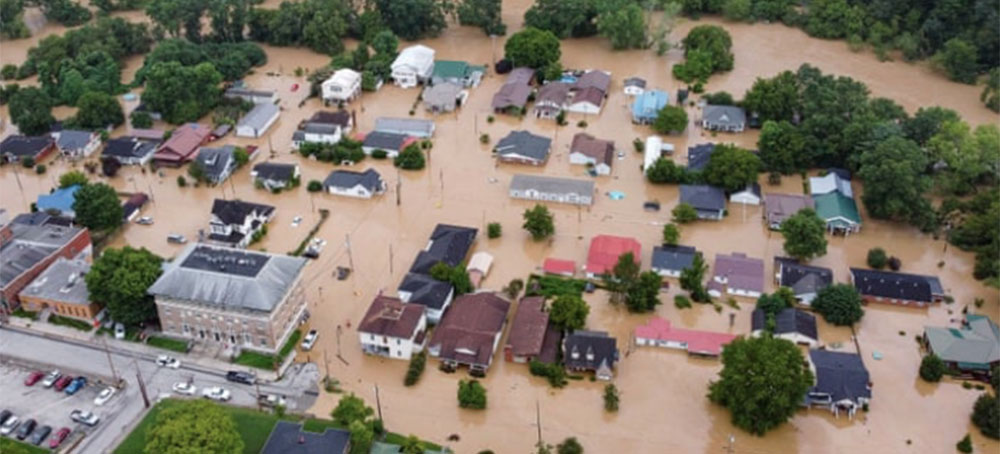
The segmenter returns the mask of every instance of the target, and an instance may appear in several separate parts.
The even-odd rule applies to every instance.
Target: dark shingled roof
[[[788,333],[797,333],[814,340],[818,340],[818,334],[815,316],[807,312],[792,308],[785,308],[775,316],[775,329],[774,334],[778,335]],[[762,310],[758,309],[752,313],[752,331],[762,330],[766,330],[766,316]]]
[[[351,124],[351,114],[348,112],[343,110],[338,112],[321,111],[314,113],[312,117],[307,121],[311,123],[318,123],[335,124],[345,128]]]
[[[832,271],[828,268],[819,267],[802,264],[791,258],[779,257],[774,257],[775,270],[779,273],[779,285],[791,288],[796,295],[806,293],[814,293],[831,285],[833,281]]]
[[[418,273],[429,274],[431,268],[438,262],[443,262],[450,266],[456,266],[464,261],[476,237],[477,229],[473,228],[442,224],[438,224],[429,239],[430,244],[426,250],[421,250],[410,269],[410,273]]]
[[[400,151],[409,138],[407,135],[388,132],[374,131],[365,136],[363,143],[363,147],[368,147],[390,151]]]
[[[107,142],[103,151],[103,155],[119,158],[142,158],[154,152],[159,143],[155,141],[148,141],[129,136],[123,137],[112,139]]]
[[[211,213],[219,218],[220,221],[226,224],[242,224],[248,215],[254,212],[269,215],[274,212],[275,207],[268,205],[246,202],[239,200],[230,200],[214,199]]]
[[[286,421],[279,421],[272,430],[260,454],[347,454],[351,434],[347,431],[338,429],[327,428],[322,434],[303,430],[303,424]]]
[[[525,156],[538,161],[546,161],[548,157],[551,144],[551,139],[546,137],[533,134],[527,131],[519,130],[521,131],[513,131],[499,141],[493,150],[499,155],[502,156],[509,154],[515,154]]]
[[[697,210],[702,211],[713,211],[724,210],[726,205],[726,198],[723,190],[714,186],[704,185],[680,185],[680,202],[689,204]]]
[[[370,168],[362,172],[358,172],[346,170],[338,170],[332,171],[324,181],[324,186],[329,187],[345,188],[346,189],[352,188],[360,184],[371,192],[375,192],[382,187],[382,179],[378,172]]]
[[[854,268],[850,268],[855,288],[863,295],[893,299],[900,299],[930,303],[933,299],[931,288],[928,277],[924,276],[902,273]]]
[[[605,365],[613,369],[619,357],[615,338],[610,336],[606,332],[578,330],[564,338],[564,350],[563,359],[566,366],[573,369],[596,370]],[[588,360],[588,353],[593,353],[593,360]],[[573,355],[574,351],[578,352],[578,357],[574,360]]]
[[[0,154],[9,154],[21,158],[29,156],[34,157],[45,149],[54,144],[54,139],[48,135],[31,137],[20,135],[10,135],[0,143]]]
[[[858,354],[823,350],[810,350],[810,359],[816,370],[816,385],[810,389],[809,393],[823,393],[831,396],[833,402],[844,400],[856,401],[860,398],[871,398],[870,378],[861,358]]]
[[[265,162],[254,165],[253,172],[256,173],[256,178],[261,180],[290,181],[294,176],[297,165],[295,164],[290,164]]]
[[[451,284],[433,279],[428,275],[416,273],[407,273],[397,290],[412,293],[408,301],[410,303],[438,310],[442,309],[449,293],[453,289]]]
[[[519,303],[508,334],[507,344],[514,356],[537,356],[541,353],[548,325],[549,315],[543,311],[545,297],[535,296],[522,298]]]
[[[412,304],[406,304],[396,298],[379,295],[372,302],[366,314],[358,326],[358,332],[369,333],[376,335],[408,339],[414,335],[424,311],[423,306]]]
[[[651,267],[660,269],[671,270],[683,270],[691,265],[697,252],[695,247],[679,245],[675,246],[667,245],[663,245],[654,247],[651,262]]]
[[[429,345],[430,349],[439,349],[439,357],[464,364],[489,366],[493,353],[495,336],[502,332],[511,303],[490,292],[460,295],[455,300],[434,331]]]
[[[688,148],[688,170],[697,171],[703,170],[708,163],[716,144],[709,143],[701,144]]]

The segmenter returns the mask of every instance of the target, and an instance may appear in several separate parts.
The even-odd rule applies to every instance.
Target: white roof
[[[467,271],[478,270],[484,275],[488,274],[493,261],[493,256],[486,252],[478,252],[473,254],[466,268]]]
[[[344,87],[351,87],[360,80],[361,74],[351,69],[343,68],[345,69],[340,69],[333,73],[330,78],[323,82],[321,86],[325,87],[330,85],[334,85]]]
[[[849,198],[853,198],[852,188],[849,180],[841,179],[835,172],[831,172],[822,177],[810,177],[809,182],[812,195],[818,195],[827,194],[836,191]]]
[[[644,152],[644,157],[643,172],[651,166],[661,157],[664,150],[673,151],[675,147],[671,144],[664,144],[661,138],[657,136],[649,136],[646,140]]]
[[[415,45],[406,48],[401,51],[391,66],[393,72],[399,67],[409,67],[419,74],[429,73],[433,68],[434,63],[435,51],[427,46],[419,45]]]

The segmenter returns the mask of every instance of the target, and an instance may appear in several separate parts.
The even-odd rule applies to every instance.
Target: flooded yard
[[[946,325],[966,307],[1000,319],[998,292],[971,279],[973,256],[911,228],[865,218],[860,235],[831,237],[827,255],[813,262],[833,269],[836,281],[847,282],[848,266],[864,266],[866,250],[879,245],[902,260],[904,271],[938,275],[956,304],[924,309],[869,306],[857,330],[861,351],[874,383],[871,410],[852,421],[818,410],[800,411],[791,422],[761,438],[749,435],[729,424],[729,413],[706,400],[707,385],[722,367],[718,361],[692,358],[679,351],[631,347],[631,329],[649,319],[609,304],[603,292],[586,295],[591,308],[587,327],[615,334],[623,355],[615,382],[622,393],[621,409],[616,415],[603,412],[602,383],[575,381],[556,391],[521,365],[497,360],[483,381],[489,392],[489,409],[479,412],[458,409],[455,382],[467,376],[463,370],[451,375],[439,372],[433,359],[416,387],[403,387],[406,363],[362,355],[354,328],[378,291],[393,292],[437,222],[481,228],[474,249],[495,255],[494,267],[482,287],[498,290],[514,278],[525,278],[551,256],[584,263],[590,238],[598,234],[630,235],[641,242],[644,269],[678,198],[677,186],[647,184],[640,169],[642,155],[633,151],[631,140],[648,136],[651,130],[629,122],[629,99],[620,91],[623,78],[636,75],[673,94],[680,85],[670,77],[670,65],[680,59],[679,51],[659,59],[648,51],[611,52],[605,39],[564,40],[562,62],[566,68],[602,68],[613,72],[612,92],[599,116],[570,114],[568,126],[556,127],[554,121],[499,116],[489,123],[491,97],[505,78],[489,73],[458,112],[433,117],[437,126],[426,170],[397,172],[390,161],[367,159],[351,169],[376,168],[391,189],[378,199],[360,200],[304,191],[308,180],[322,180],[336,167],[291,154],[290,138],[298,123],[322,107],[317,99],[306,100],[308,82],[293,71],[324,66],[330,59],[307,50],[264,46],[270,61],[245,79],[251,87],[279,91],[282,114],[265,138],[253,140],[227,137],[216,143],[259,146],[256,158],[218,187],[179,188],[175,179],[187,169],[166,169],[156,173],[129,166],[107,182],[123,192],[148,192],[153,200],[142,213],[155,219],[153,226],[126,225],[111,245],[142,246],[169,258],[182,249],[165,241],[167,233],[180,233],[193,240],[207,226],[214,198],[235,198],[277,206],[267,237],[253,248],[282,253],[295,249],[326,209],[332,214],[315,236],[328,242],[320,257],[307,266],[304,277],[313,315],[310,324],[321,332],[316,348],[299,359],[319,362],[350,391],[374,404],[377,384],[387,427],[440,442],[455,433],[462,439],[448,444],[459,454],[490,448],[498,453],[529,452],[536,439],[536,403],[540,409],[543,438],[551,443],[576,435],[590,453],[720,452],[733,433],[737,453],[838,453],[863,447],[862,452],[948,453],[966,432],[971,432],[978,452],[996,452],[1000,445],[979,435],[967,418],[978,393],[951,381],[929,386],[916,376],[920,355],[913,337],[927,325]],[[734,38],[735,71],[711,78],[707,91],[726,90],[740,96],[755,80],[809,62],[830,73],[851,76],[869,85],[875,95],[892,98],[912,112],[921,106],[940,105],[955,109],[970,123],[996,122],[996,116],[979,104],[979,88],[952,83],[920,66],[900,62],[880,63],[869,53],[851,53],[844,42],[815,40],[782,25],[725,25]],[[574,134],[582,131],[614,142],[625,158],[615,159],[611,176],[595,178],[598,194],[592,207],[548,205],[555,216],[556,234],[551,240],[534,243],[522,228],[522,212],[534,203],[509,199],[506,188],[514,173],[586,178],[585,167],[568,164],[568,148]],[[783,255],[781,234],[765,229],[760,208],[731,204],[723,222],[698,222],[681,228],[681,243],[696,246],[712,264],[717,253],[742,252],[765,260],[767,275],[773,275],[772,256]],[[662,294],[657,314],[685,327],[747,334],[754,301],[740,300],[738,310],[724,305],[721,314],[708,305],[680,311],[671,304],[676,288]],[[16,213],[26,211],[39,194],[47,193],[71,164],[53,160],[44,176],[14,165],[0,168],[0,207]],[[495,163],[479,134],[489,134],[492,143],[518,128],[553,138],[553,152],[542,168]],[[437,59],[465,59],[477,64],[490,64],[495,47],[477,28],[451,27],[440,38],[422,41],[437,51]],[[347,106],[358,115],[355,131],[368,132],[378,116],[406,117],[419,92],[388,86]],[[253,187],[248,168],[268,160],[302,165],[302,187],[275,195]],[[676,147],[675,160],[684,164],[687,146],[709,141],[755,147],[756,133],[705,135],[693,122],[700,112],[690,107],[692,122],[685,134],[665,138]],[[820,341],[832,348],[854,349],[850,330],[820,323]],[[36,38],[0,44],[0,63],[19,63]],[[504,18],[514,32],[529,1],[505,2]],[[764,192],[802,193],[801,177],[784,177],[781,186],[769,186],[761,175]],[[311,412],[327,415],[339,396],[323,394]],[[504,236],[491,240],[485,237],[488,222],[501,222]],[[335,268],[352,264],[354,271],[347,281],[336,281]],[[125,80],[141,65],[141,57],[129,60]],[[660,212],[643,211],[647,199],[661,202]],[[624,200],[610,200],[608,191],[625,192]],[[971,305],[976,296],[987,300],[981,310]],[[691,25],[683,22],[675,33],[678,40]],[[495,43],[496,59],[502,54],[502,38]],[[420,107],[414,116],[431,119]],[[57,118],[72,114],[59,109]]]

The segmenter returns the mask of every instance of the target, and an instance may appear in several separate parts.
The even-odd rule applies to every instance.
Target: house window
[[[166,315],[170,315],[171,314],[171,310],[169,308],[165,308],[164,311],[164,312]]]
[[[267,346],[267,340],[264,338],[260,338],[260,346]]]
[[[397,345],[401,345],[401,339],[398,339],[397,337],[396,341]]]
[[[182,325],[182,329],[184,334],[189,334],[190,330],[190,326],[186,323]]]

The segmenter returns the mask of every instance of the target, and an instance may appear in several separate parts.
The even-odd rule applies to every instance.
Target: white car
[[[152,225],[154,222],[152,217],[148,216],[144,216],[139,218],[136,222],[137,224],[142,225]]]
[[[295,227],[299,226],[302,221],[302,217],[300,216],[296,216],[293,218],[292,225],[294,227]]]
[[[191,396],[196,395],[197,389],[194,385],[187,382],[176,382],[172,387],[173,391],[178,394]]]
[[[175,358],[171,357],[167,355],[159,355],[156,360],[157,365],[174,369],[179,369],[181,362]]]
[[[301,344],[302,350],[307,351],[311,350],[315,344],[318,337],[318,331],[314,329],[308,332]]]
[[[231,397],[230,391],[224,388],[216,386],[216,387],[205,388],[202,392],[202,396],[209,399],[218,401],[223,402],[228,401]]]
[[[99,422],[100,418],[92,412],[88,411],[76,410],[72,410],[70,417],[73,421],[91,426],[95,426]]]
[[[117,390],[113,387],[107,387],[98,394],[94,401],[94,404],[99,406],[103,405],[111,399],[115,394]]]
[[[16,429],[20,422],[19,418],[16,416],[11,416],[0,428],[0,434],[5,435],[9,435]]]
[[[125,326],[121,323],[116,323],[114,327],[114,337],[119,340],[124,339],[126,335],[126,331]]]
[[[41,383],[45,388],[49,388],[53,386],[56,381],[61,377],[61,373],[57,370],[53,370],[47,374],[44,378]]]

